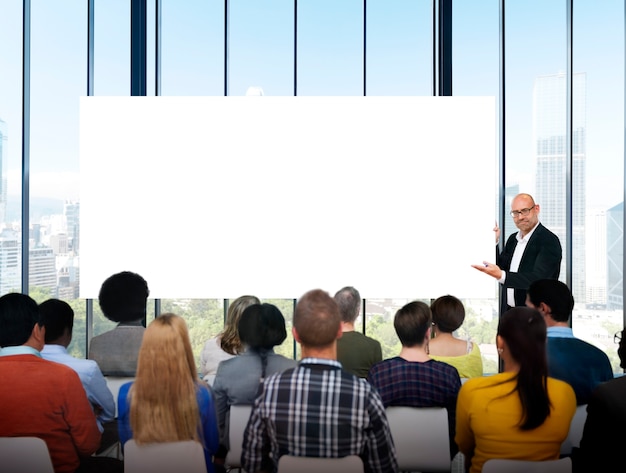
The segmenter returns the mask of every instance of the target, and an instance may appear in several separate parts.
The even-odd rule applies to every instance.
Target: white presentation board
[[[137,272],[148,281],[152,298],[234,298],[246,293],[265,298],[297,298],[309,289],[321,288],[332,293],[345,285],[355,286],[365,298],[428,298],[450,293],[462,298],[492,298],[496,281],[469,266],[495,257],[494,227],[496,167],[495,100],[491,97],[81,97],[80,105],[81,214],[80,219],[80,298],[96,298],[101,284],[109,275],[126,270]]]

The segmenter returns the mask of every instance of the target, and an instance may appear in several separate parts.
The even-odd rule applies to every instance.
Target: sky
[[[87,93],[86,2],[32,0],[31,75],[31,195],[79,200],[79,130],[78,97]],[[624,60],[624,6],[620,0],[605,0],[600,10],[594,0],[577,0],[574,5],[574,71],[587,73],[587,207],[607,209],[623,200]],[[532,88],[536,77],[566,70],[565,0],[529,0],[506,2],[506,134],[507,184],[519,183],[522,190],[534,188],[534,159],[532,147]],[[356,0],[299,0],[298,9],[297,95],[363,95],[363,2]],[[429,95],[431,91],[431,0],[367,0],[367,95]],[[294,95],[293,1],[232,0],[230,6],[229,95],[243,95],[249,86],[262,87],[266,95]],[[223,0],[162,0],[162,95],[220,95],[224,94]],[[498,95],[498,24],[499,4],[497,0],[455,1],[453,12],[453,93],[457,95]],[[129,0],[95,0],[95,95],[129,95]],[[9,132],[6,147],[9,194],[18,194],[21,156],[21,50],[17,47],[4,47],[0,56],[0,116]],[[21,45],[21,1],[0,0],[0,45]],[[154,43],[149,39],[148,90],[154,93]],[[154,2],[149,2],[148,35],[154,35]]]

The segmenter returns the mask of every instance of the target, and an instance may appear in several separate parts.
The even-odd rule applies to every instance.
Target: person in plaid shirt
[[[247,473],[275,472],[280,456],[285,454],[312,457],[343,457],[349,455],[360,455],[367,473],[393,473],[398,471],[395,449],[381,398],[370,384],[344,370],[336,359],[336,341],[341,335],[341,320],[337,304],[329,294],[317,289],[308,292],[299,299],[294,312],[292,329],[295,340],[301,345],[302,358],[297,367],[273,374],[264,381],[261,393],[255,401],[243,439],[242,467]]]

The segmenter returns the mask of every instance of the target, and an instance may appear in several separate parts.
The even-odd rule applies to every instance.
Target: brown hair
[[[445,295],[438,298],[432,303],[430,307],[432,314],[433,322],[441,332],[451,333],[458,329],[462,324],[465,318],[465,310],[462,302],[457,298],[451,295]]]
[[[315,289],[304,294],[298,301],[295,308],[293,318],[293,325],[297,332],[301,342],[305,346],[321,348],[331,345],[337,338],[341,323],[341,319],[338,306],[334,299],[326,292],[319,289]]]
[[[221,333],[218,336],[220,340],[220,347],[227,353],[234,355],[244,352],[244,348],[238,334],[238,326],[241,315],[246,308],[254,304],[260,304],[260,300],[256,296],[245,295],[236,299],[229,304],[225,326]]]

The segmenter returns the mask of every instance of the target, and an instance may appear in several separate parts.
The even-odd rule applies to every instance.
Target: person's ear
[[[338,329],[338,333],[336,337],[336,339],[338,339],[342,337],[343,335],[342,324],[340,324]]]
[[[33,328],[31,335],[31,339],[35,348],[39,351],[41,351],[45,344],[45,326],[36,323]]]
[[[301,343],[301,341],[297,331],[295,327],[292,326],[292,334],[294,339],[297,343]]]
[[[545,302],[541,302],[539,305],[538,309],[541,314],[545,317],[546,316],[551,315],[551,308]]]

